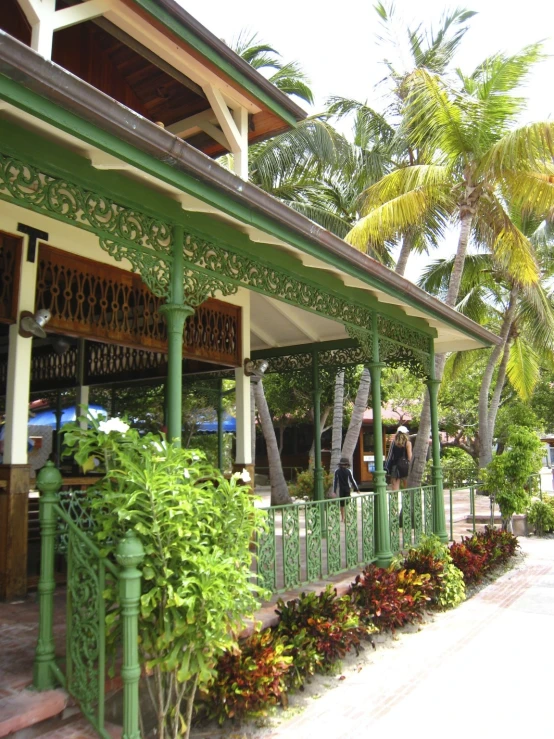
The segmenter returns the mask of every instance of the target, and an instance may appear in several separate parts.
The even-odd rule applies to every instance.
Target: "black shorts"
[[[351,497],[351,493],[350,489],[346,490],[339,490],[339,497],[342,498],[349,498]],[[344,505],[344,502],[341,502],[341,505]]]

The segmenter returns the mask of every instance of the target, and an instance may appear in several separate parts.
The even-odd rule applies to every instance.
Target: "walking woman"
[[[391,490],[395,491],[406,487],[412,455],[412,445],[408,437],[408,428],[402,425],[398,427],[396,434],[393,441],[390,446],[385,467],[387,472],[391,478]]]

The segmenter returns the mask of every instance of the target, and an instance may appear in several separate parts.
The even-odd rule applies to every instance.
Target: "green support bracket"
[[[55,648],[53,632],[55,580],[54,573],[55,540],[57,525],[56,505],[58,504],[58,494],[62,484],[62,475],[52,462],[48,461],[38,474],[36,484],[40,492],[39,513],[41,536],[41,554],[40,575],[38,587],[39,611],[39,630],[33,670],[33,687],[40,691],[52,689],[57,685],[56,675]]]

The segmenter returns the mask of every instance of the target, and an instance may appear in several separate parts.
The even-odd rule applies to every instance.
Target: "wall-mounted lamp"
[[[261,359],[257,360],[253,360],[249,358],[245,358],[243,367],[245,376],[261,378],[265,373],[268,368],[269,364],[267,360]]]
[[[45,308],[37,311],[34,315],[28,311],[22,311],[20,315],[19,329],[19,333],[22,337],[27,338],[33,337],[44,338],[46,337],[46,333],[43,327],[51,319],[51,312]]]

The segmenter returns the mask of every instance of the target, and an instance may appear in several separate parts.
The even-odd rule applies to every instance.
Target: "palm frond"
[[[504,188],[506,192],[506,196],[512,206],[524,211],[544,217],[554,208],[554,166],[546,165],[542,171],[527,170],[504,173]]]
[[[411,192],[425,189],[429,191],[435,190],[442,195],[445,189],[450,186],[450,172],[448,168],[440,165],[414,165],[414,166],[399,168],[386,175],[365,191],[362,196],[365,205],[364,212],[384,204],[393,199]]]
[[[539,274],[533,247],[529,239],[515,224],[499,199],[493,193],[489,192],[480,198],[477,214],[474,220],[476,237],[479,243],[487,247],[493,255],[500,269],[516,283],[521,285],[535,284],[539,278]]]
[[[539,378],[540,372],[538,357],[535,351],[521,338],[517,336],[511,344],[507,368],[507,376],[510,383],[521,399],[525,401],[529,400]]]
[[[377,244],[389,239],[393,239],[411,227],[423,223],[429,210],[434,207],[440,207],[440,203],[436,192],[429,188],[419,188],[398,196],[368,212],[357,222],[345,238],[347,242],[364,252],[368,244]]]
[[[532,170],[541,171],[546,162],[550,163],[554,157],[554,122],[546,121],[532,123],[521,127],[507,133],[498,141],[490,147],[479,163],[477,174],[501,179],[506,173],[511,174],[525,170]]]

